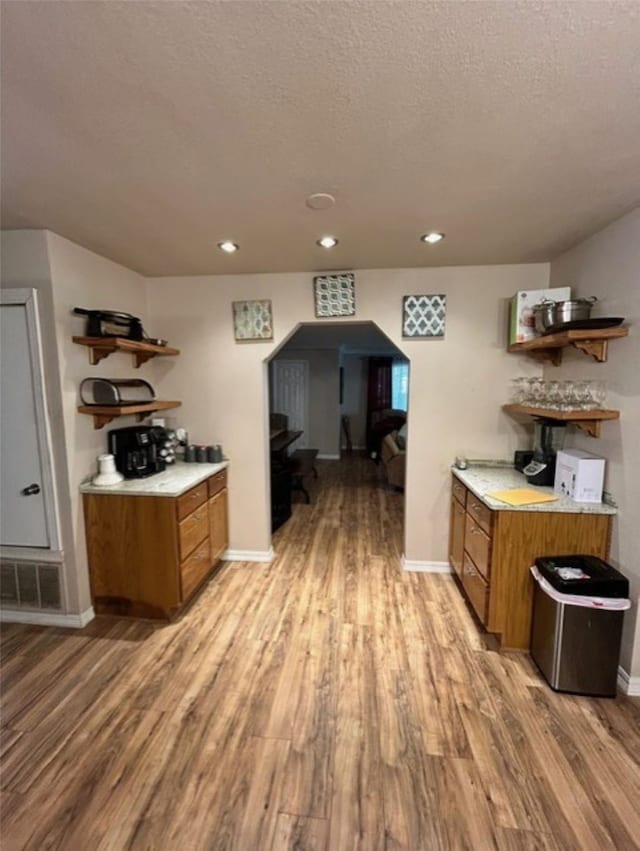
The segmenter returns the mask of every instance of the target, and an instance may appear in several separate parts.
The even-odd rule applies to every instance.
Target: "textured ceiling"
[[[640,198],[640,2],[374,2],[232,0],[228,2],[2,2],[2,227],[48,228],[145,274],[156,275],[523,262],[545,260],[632,208]],[[336,194],[336,207],[322,212],[306,209],[304,197],[319,190]],[[418,235],[431,228],[447,232],[447,240],[432,248],[418,242]],[[340,237],[340,246],[330,254],[314,245],[317,237],[328,232]],[[242,245],[236,256],[222,255],[214,246],[224,237]]]

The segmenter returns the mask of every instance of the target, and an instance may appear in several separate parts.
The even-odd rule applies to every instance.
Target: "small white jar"
[[[106,486],[118,484],[124,480],[124,476],[116,469],[114,456],[111,454],[103,454],[97,457],[99,473],[93,478],[93,484],[97,486]]]

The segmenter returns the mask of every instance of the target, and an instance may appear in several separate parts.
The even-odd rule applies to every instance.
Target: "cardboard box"
[[[606,460],[587,452],[575,449],[558,451],[557,455],[554,485],[554,491],[575,501],[580,502],[600,503],[602,498]]]
[[[540,335],[535,330],[533,307],[545,299],[556,301],[570,300],[571,296],[571,287],[558,287],[554,288],[526,291],[519,291],[512,298],[510,304],[510,315],[509,344],[526,341]]]

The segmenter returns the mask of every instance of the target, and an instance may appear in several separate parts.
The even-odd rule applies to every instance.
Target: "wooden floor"
[[[498,654],[491,639],[481,634],[451,577],[400,572],[402,494],[383,488],[373,463],[358,458],[346,463],[319,462],[319,481],[310,480],[312,504],[296,503],[293,517],[274,537],[277,559],[271,564],[225,565],[182,619],[169,626],[101,617],[82,631],[9,625],[2,628],[2,849],[79,849],[166,849],[312,850],[439,849],[638,849],[640,838],[640,707],[631,699],[601,700],[556,695],[543,683],[526,655]]]

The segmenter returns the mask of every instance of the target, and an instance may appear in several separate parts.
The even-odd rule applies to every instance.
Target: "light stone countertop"
[[[613,515],[617,514],[617,509],[609,504],[577,502],[565,497],[554,494],[553,488],[528,485],[525,475],[517,471],[511,466],[505,466],[503,462],[497,462],[495,466],[490,466],[483,462],[477,466],[470,462],[466,470],[460,470],[454,467],[451,472],[482,502],[491,509],[505,511],[521,511],[555,513],[584,513]],[[506,490],[514,488],[530,488],[545,494],[557,495],[555,502],[536,503],[519,506],[512,506],[487,496],[490,492]]]
[[[169,467],[163,472],[139,479],[127,479],[115,485],[105,486],[95,486],[88,481],[80,486],[80,492],[85,493],[172,497],[176,497],[229,466],[229,461],[218,463],[189,463],[179,462]]]

